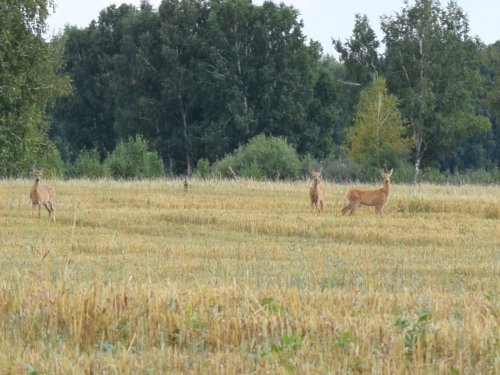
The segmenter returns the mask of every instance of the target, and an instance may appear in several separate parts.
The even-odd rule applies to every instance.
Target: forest
[[[138,8],[127,4],[106,7],[86,28],[67,26],[61,34],[45,39],[46,20],[52,9],[52,0],[11,0],[0,3],[0,177],[27,176],[32,168],[42,168],[57,176],[100,176],[131,177],[211,175],[227,176],[227,169],[248,177],[279,178],[300,178],[311,168],[321,166],[330,179],[368,179],[381,168],[396,168],[396,181],[444,181],[447,176],[467,175],[482,176],[481,182],[500,182],[500,40],[488,46],[470,33],[466,9],[461,9],[455,1],[417,0],[411,4],[401,1],[401,9],[390,16],[381,15],[382,40],[378,39],[366,15],[354,14],[352,36],[347,40],[331,39],[338,56],[325,55],[319,42],[305,38],[299,12],[293,7],[268,1],[256,6],[251,0],[164,0],[157,10],[145,0]],[[144,164],[150,173],[126,172],[126,157],[135,168]],[[276,158],[283,160],[269,168],[265,164]]]

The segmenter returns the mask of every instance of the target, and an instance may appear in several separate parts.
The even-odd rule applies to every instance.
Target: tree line
[[[352,36],[346,41],[332,40],[339,57],[325,56],[319,43],[306,40],[298,11],[290,6],[268,2],[256,6],[251,0],[164,0],[156,10],[146,1],[138,7],[124,4],[105,8],[86,28],[67,27],[61,34],[45,42],[43,34],[51,0],[12,0],[1,4],[0,57],[2,62],[0,80],[0,174],[4,176],[23,175],[32,164],[75,165],[79,158],[92,155],[104,161],[121,145],[137,136],[159,157],[166,173],[172,175],[191,175],[201,161],[204,166],[236,160],[235,153],[258,136],[279,137],[292,147],[303,161],[357,165],[360,169],[407,168],[416,180],[427,169],[451,173],[482,169],[496,174],[500,165],[500,132],[497,122],[499,107],[500,42],[487,46],[470,34],[466,13],[453,0],[442,6],[438,0],[417,0],[411,5],[402,1],[401,11],[381,19],[383,41],[378,40],[366,16],[355,15]]]

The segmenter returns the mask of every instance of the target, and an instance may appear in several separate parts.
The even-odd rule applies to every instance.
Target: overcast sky
[[[381,1],[371,0],[282,0],[275,3],[283,2],[298,9],[304,24],[304,33],[307,37],[320,42],[327,53],[333,54],[332,38],[344,41],[352,35],[354,17],[355,13],[366,14],[372,27],[381,40],[382,36],[379,27],[381,15],[393,15],[401,10],[404,4],[404,0],[385,0]],[[122,1],[110,0],[55,0],[56,6],[55,13],[49,17],[48,22],[51,35],[60,31],[68,24],[86,28],[92,19],[97,19],[100,11],[113,3],[120,4],[124,2],[136,5],[140,4],[140,0],[126,0]],[[471,36],[478,36],[485,44],[491,44],[500,39],[500,27],[497,26],[500,13],[500,0],[457,0],[458,5],[468,14]],[[162,0],[150,0],[149,2],[156,8]],[[253,4],[262,4],[263,0],[254,0]],[[440,0],[443,6],[449,2],[446,0]],[[411,5],[414,0],[410,0]]]

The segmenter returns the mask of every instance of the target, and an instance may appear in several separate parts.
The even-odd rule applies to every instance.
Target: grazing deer
[[[381,189],[371,190],[363,190],[354,188],[350,188],[347,192],[347,198],[349,202],[341,211],[344,216],[350,209],[350,215],[354,214],[359,205],[371,206],[375,206],[375,213],[382,215],[382,211],[384,206],[388,200],[390,191],[390,178],[393,172],[393,168],[388,172],[381,170],[380,172],[383,179],[383,186]]]
[[[32,209],[35,210],[38,206],[38,216],[40,219],[41,213],[41,204],[45,207],[49,213],[49,217],[53,217],[52,218],[55,223],[55,215],[53,205],[51,202],[51,199],[54,195],[54,189],[47,187],[40,187],[39,183],[43,174],[43,170],[32,170],[32,176],[36,179],[30,193],[30,198],[32,202]]]
[[[320,212],[323,211],[323,204],[325,193],[325,188],[320,185],[321,181],[321,170],[318,172],[314,171],[310,171],[310,175],[313,179],[313,184],[310,189],[311,207],[315,207],[319,213]]]

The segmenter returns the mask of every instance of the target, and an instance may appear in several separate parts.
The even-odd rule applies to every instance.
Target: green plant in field
[[[408,319],[401,315],[396,319],[396,325],[404,334],[404,340],[405,352],[408,356],[412,353],[417,342],[418,338],[425,334],[427,325],[430,319],[430,313],[427,309],[423,309],[418,315],[416,319]]]
[[[334,343],[335,347],[339,348],[343,348],[349,345],[352,341],[350,332],[344,332],[340,338],[336,339]]]
[[[282,335],[280,339],[276,342],[273,342],[270,346],[272,353],[282,353],[286,351],[296,351],[301,348],[302,344],[302,336],[297,332],[290,336],[286,335]]]
[[[278,312],[284,309],[274,298],[270,297],[265,297],[260,301],[260,305],[265,309],[271,312]]]
[[[40,372],[36,371],[32,364],[27,364],[26,367],[26,373],[29,375],[38,375],[39,373]]]

